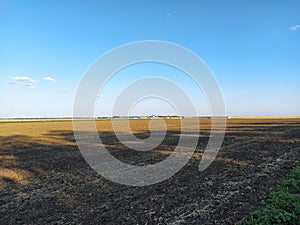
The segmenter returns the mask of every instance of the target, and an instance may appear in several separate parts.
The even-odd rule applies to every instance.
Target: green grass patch
[[[273,192],[271,192],[265,204],[264,208],[258,210],[252,213],[246,218],[236,224],[243,225],[280,225],[284,224],[289,225],[300,225],[300,166],[297,166],[286,178],[280,181],[278,185]]]

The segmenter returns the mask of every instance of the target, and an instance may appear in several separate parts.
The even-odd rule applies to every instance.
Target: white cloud
[[[34,84],[26,82],[24,85],[30,87],[35,88]]]
[[[49,77],[44,77],[43,80],[50,81],[56,82],[54,81],[57,81],[53,78],[48,76]]]
[[[34,86],[36,82],[36,81],[30,78],[31,77],[21,76],[15,76],[14,78],[13,76],[9,82],[11,84],[18,84],[16,83],[20,82],[24,83],[25,86],[34,87]]]
[[[24,76],[17,76],[15,77],[10,78],[13,79],[11,80],[16,82],[19,81],[29,83],[34,84],[37,82],[32,79],[28,77]]]
[[[289,28],[293,31],[294,31],[298,29],[300,29],[300,25],[298,24],[294,26],[292,26]]]

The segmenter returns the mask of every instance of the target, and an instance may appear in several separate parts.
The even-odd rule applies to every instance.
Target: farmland
[[[36,121],[0,121],[0,224],[233,224],[251,212],[263,206],[268,195],[275,186],[277,181],[282,178],[298,164],[300,159],[300,118],[256,118],[252,118],[234,118],[228,119],[226,133],[222,147],[213,163],[204,172],[199,172],[198,165],[208,140],[210,132],[210,119],[200,119],[201,128],[197,148],[193,156],[185,167],[172,177],[160,183],[142,187],[135,187],[118,184],[105,179],[90,168],[81,155],[74,138],[71,120]],[[111,120],[100,120],[96,121],[97,130],[102,141],[113,156],[118,159],[129,164],[142,165],[154,164],[166,158],[176,147],[180,134],[180,119],[166,119],[167,129],[167,134],[161,145],[149,152],[139,152],[129,149],[120,143],[113,132]],[[151,134],[148,130],[149,120],[145,119],[130,120],[131,130],[141,139],[146,138]],[[193,135],[193,126],[189,135]]]

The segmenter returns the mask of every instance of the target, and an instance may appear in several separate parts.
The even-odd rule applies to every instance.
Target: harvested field
[[[210,130],[210,119],[200,119],[201,130],[196,151],[189,163],[179,172],[172,177],[160,183],[142,187],[136,187],[121,185],[107,180],[92,170],[84,160],[77,147],[73,134],[71,121],[56,121],[0,122],[0,224],[233,224],[242,218],[263,205],[266,198],[278,180],[284,177],[300,161],[300,118],[234,118],[228,120],[226,134],[222,147],[213,163],[203,172],[198,171],[199,161],[207,143]],[[180,134],[180,119],[166,119],[168,132],[160,146],[149,152],[139,152],[129,149],[119,142],[113,132],[110,120],[100,120],[96,123],[98,132],[103,142],[113,156],[124,162],[136,165],[142,165],[153,164],[166,158],[176,147]],[[149,120],[138,120],[130,120],[131,127],[137,137],[146,138],[151,134],[147,130]],[[194,135],[192,126],[190,136]]]

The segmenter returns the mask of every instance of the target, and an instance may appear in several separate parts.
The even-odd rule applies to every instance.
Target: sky
[[[227,115],[237,116],[300,115],[300,1],[255,0],[251,1],[238,0],[234,1],[179,1],[175,0],[153,1],[46,1],[23,1],[1,0],[0,8],[0,118],[61,117],[69,117],[73,115],[73,106],[76,92],[81,80],[90,66],[101,56],[112,49],[127,43],[145,40],[158,40],[171,42],[187,48],[199,56],[207,65],[213,73],[223,95]],[[184,90],[194,104],[198,115],[210,115],[211,111],[205,95],[185,73],[169,66],[155,63],[146,63],[130,66],[113,75],[99,94],[95,106],[95,116],[111,116],[114,103],[120,92],[135,80],[150,76],[162,77],[175,83]],[[135,104],[129,113],[133,115],[146,115],[157,114],[168,115],[178,113],[172,105],[163,99],[155,98],[146,98]]]

